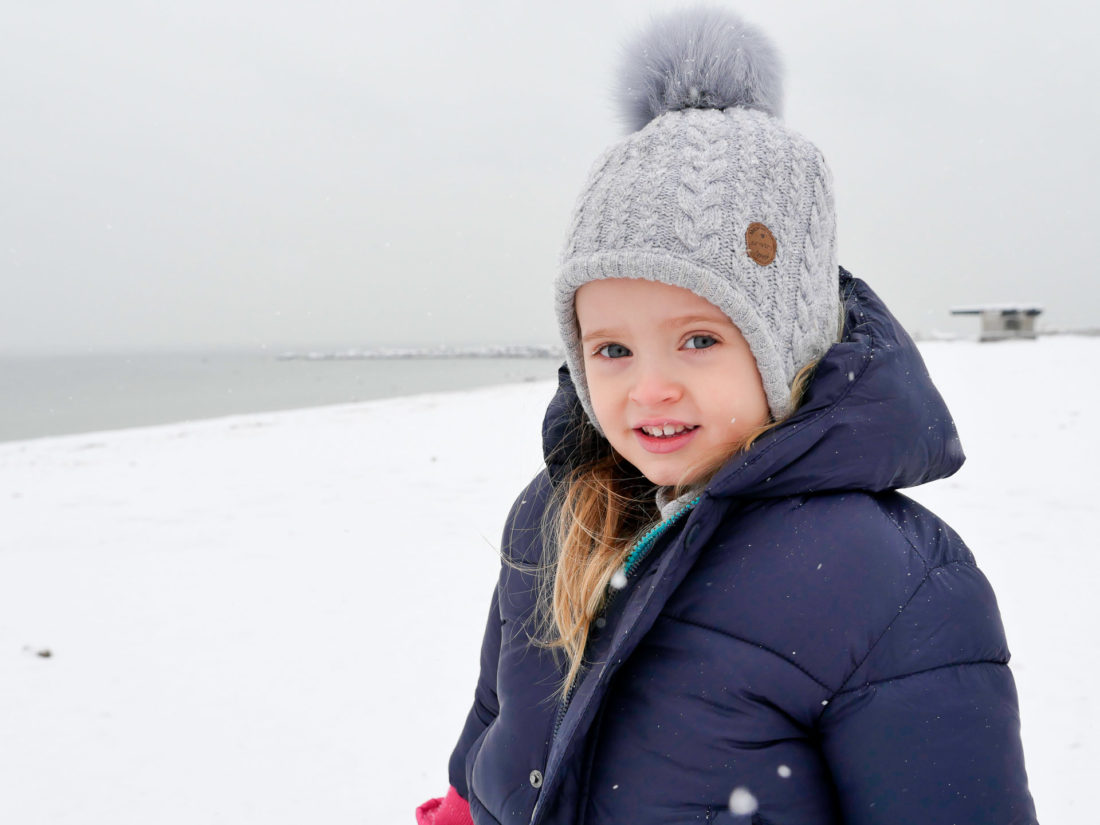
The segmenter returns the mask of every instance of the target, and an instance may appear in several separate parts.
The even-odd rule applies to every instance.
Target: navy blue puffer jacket
[[[895,490],[951,475],[964,460],[952,420],[913,343],[871,289],[841,270],[841,287],[848,311],[845,338],[822,359],[798,413],[720,470],[691,514],[666,533],[628,589],[618,595],[588,649],[588,665],[563,715],[555,693],[563,674],[559,660],[530,642],[535,577],[505,564],[492,601],[473,706],[451,760],[450,777],[478,823],[569,825],[716,823],[807,825],[1031,823],[1036,819],[1025,776],[1015,689],[995,596],[960,537],[935,515]],[[518,498],[507,520],[502,551],[517,562],[537,563],[542,555],[540,521],[564,469],[557,461],[579,406],[566,373],[543,425],[548,466]],[[738,787],[757,801],[755,813],[732,813],[728,801]]]

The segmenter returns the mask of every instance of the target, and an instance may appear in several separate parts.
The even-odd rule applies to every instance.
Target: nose
[[[630,400],[640,407],[646,409],[660,407],[677,401],[682,397],[683,387],[676,377],[672,365],[659,359],[637,362],[634,377],[628,396]]]

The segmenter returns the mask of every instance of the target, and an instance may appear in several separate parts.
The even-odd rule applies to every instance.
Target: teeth
[[[652,437],[667,437],[691,430],[696,427],[693,426],[665,424],[663,425],[647,425],[641,427],[641,430]]]

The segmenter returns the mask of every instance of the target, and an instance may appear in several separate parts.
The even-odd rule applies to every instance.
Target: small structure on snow
[[[951,315],[979,315],[981,319],[980,341],[994,341],[1018,338],[1035,339],[1037,335],[1035,328],[1035,320],[1042,312],[1042,306],[1020,304],[1012,305],[1006,304],[951,308]]]

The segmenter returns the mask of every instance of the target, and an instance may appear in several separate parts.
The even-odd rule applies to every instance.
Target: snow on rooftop
[[[953,307],[949,310],[953,315],[974,314],[979,314],[987,312],[1038,314],[1045,310],[1039,303],[1003,303]]]

